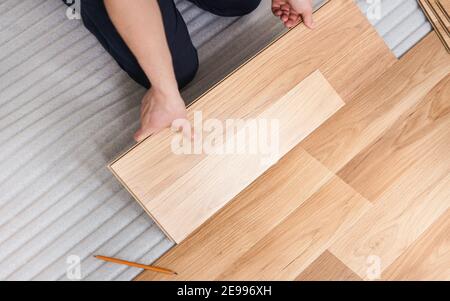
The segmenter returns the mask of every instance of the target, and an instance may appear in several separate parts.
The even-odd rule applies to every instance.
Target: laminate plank
[[[444,30],[446,35],[450,37],[450,22],[447,18],[444,12],[440,8],[438,0],[426,0],[429,6],[432,10],[432,11],[440,23]]]
[[[300,281],[361,281],[362,279],[358,276],[331,253],[328,251],[326,251],[319,257],[300,274],[295,280]]]
[[[411,246],[392,264],[386,269],[382,276],[383,280],[422,281],[450,281],[450,210],[448,210]]]
[[[431,174],[422,174],[432,179],[423,184],[412,181],[406,181],[385,192],[385,196],[376,203],[374,208],[361,218],[340,241],[331,246],[329,250],[346,265],[362,278],[367,279],[367,260],[371,257],[378,257],[381,263],[380,270],[381,273],[400,256],[429,226],[433,224],[442,213],[449,208],[448,200],[450,199],[448,188],[450,184],[450,176],[443,177],[442,174],[435,176]],[[406,176],[412,176],[421,170],[415,170]]]
[[[344,101],[350,98],[365,87],[368,79],[379,76],[386,68],[394,63],[395,59],[382,41],[352,1],[336,0],[329,3],[316,13],[316,19],[319,25],[317,30],[309,31],[303,26],[296,27],[255,57],[194,103],[189,109],[189,119],[193,120],[194,111],[202,111],[204,119],[215,118],[223,121],[229,118],[249,118],[259,115],[316,70],[322,70],[323,75]],[[174,156],[170,150],[171,134],[168,130],[146,140],[132,149],[116,161],[111,164],[110,168],[118,178],[156,221],[165,228],[152,211],[159,206],[168,207],[167,197],[160,198],[174,182],[186,183],[186,174],[205,160],[206,155],[184,156]],[[185,230],[183,234],[177,233],[173,235],[166,230],[169,236],[178,242],[182,240],[197,227],[236,195],[237,190],[226,194],[222,200],[208,198],[210,202],[203,207],[204,211],[198,212],[199,222]],[[209,177],[218,181],[228,181],[219,169],[209,168],[216,174]],[[181,195],[172,195],[173,204],[177,204],[190,194]],[[180,231],[180,226],[175,225],[176,231]],[[333,68],[344,65],[348,68]],[[374,64],[376,58],[381,64]],[[201,202],[208,202],[202,197]],[[216,196],[221,194],[209,194]]]
[[[177,276],[169,276],[145,272],[138,276],[136,280],[209,280],[217,278],[222,272],[226,270],[241,256],[315,193],[333,177],[331,173],[301,148],[296,148],[290,152],[277,164],[245,190],[228,205],[207,222],[196,232],[159,259],[155,264],[169,268],[177,272]]]
[[[265,158],[265,154],[240,154],[212,155],[208,156],[154,197],[151,202],[147,203],[146,207],[176,242],[181,242],[199,226],[224,206],[270,167],[265,161],[276,162],[334,113],[345,104],[324,78],[321,73],[317,71],[304,80],[285,96],[271,105],[257,117],[256,121],[267,121],[276,120],[279,127],[274,135],[279,135],[274,143],[277,149],[268,149],[270,158]],[[216,145],[220,148],[227,147],[229,142],[225,142],[224,146]],[[253,145],[253,141],[248,140],[245,145]],[[265,128],[260,128],[260,134]],[[245,131],[244,128],[238,131]]]
[[[442,11],[446,17],[449,22],[450,20],[450,0],[439,0],[438,3]]]
[[[372,207],[371,204],[349,186],[337,177],[333,177],[330,181],[255,245],[238,259],[232,266],[216,279],[221,280],[293,280],[322,254],[331,244],[348,230],[362,214]]]
[[[374,207],[356,223],[354,227],[338,242],[332,245],[329,250],[361,277],[365,276],[367,256],[379,256],[381,264],[381,271],[391,264],[410,246],[450,207],[450,158],[448,154],[450,150],[450,137],[447,132],[450,127],[450,104],[448,100],[450,93],[450,75],[448,75],[431,89],[413,111],[399,119],[385,135],[371,147],[366,150],[345,168],[341,174],[351,186],[364,195],[374,197]]]
[[[424,165],[424,169],[431,169],[438,173],[441,169],[450,170],[450,162],[448,155],[439,156],[438,149],[443,149],[442,155],[450,142],[449,136],[450,122],[450,76],[449,74],[428,91],[421,102],[403,115],[380,139],[352,159],[337,175],[368,199],[375,201],[394,183],[400,182],[414,165]],[[421,173],[427,170],[419,170],[413,178],[423,182]],[[427,166],[421,162],[433,160],[437,165]]]
[[[434,28],[437,35],[448,52],[450,53],[450,35],[448,35],[445,28],[441,23],[438,16],[436,15],[431,6],[428,0],[418,0],[418,1],[424,12],[427,17]]]
[[[307,151],[332,171],[337,172],[342,168],[359,153],[381,137],[388,128],[403,114],[413,107],[444,77],[450,72],[450,58],[440,43],[435,33],[430,33],[429,35],[386,72],[377,81],[372,81],[370,85],[353,99],[343,108],[300,144]]]

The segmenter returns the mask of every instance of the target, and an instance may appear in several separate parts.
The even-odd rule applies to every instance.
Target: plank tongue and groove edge
[[[149,144],[116,162],[112,167],[115,171],[142,202],[149,213],[153,216],[168,235],[176,242],[180,242],[224,206],[294,147],[344,105],[343,101],[319,71],[315,71],[297,85],[283,97],[272,103],[257,103],[252,112],[258,112],[262,106],[266,108],[254,117],[252,113],[240,117],[249,122],[253,117],[260,134],[267,130],[274,147],[270,149],[271,153],[262,153],[260,149],[255,153],[250,152],[244,153],[187,155],[174,153],[168,144],[160,153],[161,160],[168,160],[166,164],[171,164],[170,159],[174,160],[173,165],[181,157],[186,163],[190,163],[190,169],[186,171],[178,171],[174,168],[169,169],[162,165],[150,163],[141,158],[152,149]],[[167,178],[172,177],[173,181],[161,187],[160,183],[151,180],[162,175]],[[214,109],[217,104],[211,103],[205,110]],[[244,144],[252,143],[250,135],[242,135],[249,140]],[[267,129],[260,122],[266,122],[272,126]],[[248,129],[244,126],[236,135]],[[231,143],[229,139],[224,144]],[[165,133],[163,135],[175,136]]]
[[[444,13],[439,5],[439,4],[438,0],[426,0],[428,4],[431,8],[433,12],[438,19],[444,29],[446,35],[450,37],[450,22],[446,17],[445,13]]]
[[[445,26],[440,18],[436,13],[432,6],[428,0],[418,0],[418,2],[422,8],[425,14],[433,26],[439,38],[446,49],[449,54],[450,52],[450,35],[448,34],[448,30]]]
[[[450,0],[440,0],[437,2],[448,21],[450,22]]]

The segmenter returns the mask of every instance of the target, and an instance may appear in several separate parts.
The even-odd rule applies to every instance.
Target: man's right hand
[[[174,89],[170,92],[165,92],[152,88],[150,88],[143,98],[141,108],[141,128],[135,133],[134,138],[137,142],[140,142],[151,135],[156,133],[164,129],[172,126],[173,121],[180,119],[186,119],[187,115],[185,104],[180,94],[177,89]]]
[[[279,17],[282,22],[289,28],[294,26],[302,20],[307,27],[311,29],[315,28],[314,27],[313,16],[313,9],[312,0],[272,0],[272,11],[275,16]]]

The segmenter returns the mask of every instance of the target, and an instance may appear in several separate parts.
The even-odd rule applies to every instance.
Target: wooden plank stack
[[[429,20],[432,24],[439,38],[444,45],[448,52],[450,53],[450,0],[418,0],[418,1]]]

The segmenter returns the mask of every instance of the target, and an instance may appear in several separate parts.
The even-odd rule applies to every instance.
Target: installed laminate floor
[[[450,58],[435,33],[431,33],[418,45],[377,79],[345,98],[346,105],[290,152],[276,165],[258,179],[197,231],[158,260],[156,264],[173,269],[179,273],[177,277],[165,276],[147,272],[141,274],[137,280],[169,280],[194,279],[299,280],[450,279],[449,213],[450,209],[450,101]]]

